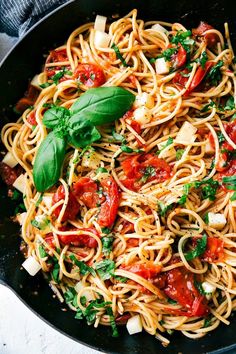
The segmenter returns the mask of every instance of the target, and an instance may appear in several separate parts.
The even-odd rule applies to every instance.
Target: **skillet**
[[[47,16],[31,29],[26,35],[13,49],[5,59],[0,66],[0,128],[8,121],[13,121],[17,118],[12,109],[12,105],[23,96],[30,78],[40,71],[45,59],[43,55],[51,49],[64,42],[73,29],[95,18],[96,13],[110,17],[115,14],[122,16],[134,8],[138,9],[138,17],[147,20],[159,20],[182,23],[188,28],[196,27],[200,20],[204,20],[222,31],[224,21],[228,21],[230,27],[232,44],[236,38],[236,16],[234,20],[234,9],[236,12],[236,3],[232,0],[219,1],[213,0],[182,0],[178,2],[174,0],[131,0],[127,1],[101,0],[73,0],[60,7]],[[19,250],[20,243],[19,226],[11,221],[10,217],[13,213],[16,206],[7,196],[7,188],[0,183],[0,282],[8,287],[37,315],[59,331],[67,335],[73,339],[93,348],[108,353],[140,354],[145,353],[153,354],[161,352],[165,354],[197,354],[210,353],[219,354],[231,349],[232,353],[236,352],[235,336],[236,330],[236,320],[232,317],[230,326],[221,325],[218,329],[201,339],[193,341],[178,333],[172,336],[170,345],[165,348],[153,337],[145,333],[129,336],[125,328],[119,328],[120,338],[114,338],[110,337],[110,330],[102,326],[97,329],[88,326],[83,322],[74,319],[74,313],[70,311],[63,312],[60,308],[65,307],[52,297],[52,293],[41,273],[31,278],[25,271],[19,270],[23,261],[23,256]]]

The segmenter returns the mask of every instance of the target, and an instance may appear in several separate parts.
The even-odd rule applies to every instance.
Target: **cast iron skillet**
[[[139,8],[139,17],[146,20],[157,19],[175,22],[180,21],[189,28],[197,26],[200,20],[205,20],[223,31],[223,21],[228,21],[232,32],[236,29],[236,17],[234,20],[234,14],[236,10],[236,3],[232,0],[227,0],[220,2],[213,0],[183,0],[179,3],[175,0],[131,0],[120,2],[109,0],[76,0],[68,3],[52,13],[31,29],[28,33],[10,53],[0,67],[0,126],[16,119],[12,110],[12,106],[23,94],[26,90],[29,78],[33,77],[35,73],[39,72],[44,60],[43,54],[54,47],[64,42],[72,30],[82,24],[94,19],[96,14],[100,14],[110,17],[115,14],[124,15],[134,8]],[[41,274],[31,278],[25,271],[19,270],[23,261],[23,257],[19,251],[20,240],[19,236],[19,227],[8,218],[13,214],[15,204],[7,197],[5,185],[0,185],[0,282],[11,288],[20,299],[39,316],[52,326],[75,340],[101,351],[109,353],[125,353],[130,354],[146,353],[153,354],[160,351],[164,354],[176,354],[180,352],[184,354],[221,353],[226,350],[236,348],[235,340],[236,322],[233,318],[230,326],[220,326],[217,330],[201,339],[194,341],[186,338],[180,334],[174,334],[171,339],[171,343],[167,348],[163,348],[155,338],[145,333],[129,336],[125,328],[120,328],[120,338],[111,338],[110,329],[100,326],[97,330],[80,321],[74,319],[74,314],[70,311],[65,312],[61,311],[62,306],[57,300],[53,299],[51,291]],[[235,31],[231,36],[233,44],[236,37]]]

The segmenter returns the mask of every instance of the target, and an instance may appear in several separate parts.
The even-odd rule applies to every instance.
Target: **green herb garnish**
[[[207,236],[205,233],[201,238],[197,239],[196,243],[196,247],[192,250],[184,254],[186,260],[189,261],[193,260],[194,258],[198,257],[204,253],[206,249],[207,243]]]

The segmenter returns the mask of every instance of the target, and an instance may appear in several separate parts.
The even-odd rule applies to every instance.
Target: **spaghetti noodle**
[[[137,11],[133,10],[126,16],[115,21],[101,30],[92,23],[85,24],[75,30],[64,45],[50,52],[43,70],[37,77],[37,98],[32,107],[27,108],[16,123],[6,124],[2,131],[2,140],[6,148],[22,170],[9,180],[9,171],[15,175],[5,160],[0,167],[5,180],[23,192],[26,212],[16,216],[22,225],[21,235],[28,259],[34,259],[43,272],[61,302],[66,301],[78,319],[85,319],[96,327],[100,324],[112,326],[113,335],[117,335],[116,324],[126,324],[131,334],[143,329],[158,339],[165,345],[169,344],[168,334],[178,330],[190,338],[199,338],[218,327],[219,323],[230,324],[229,318],[236,306],[236,260],[235,181],[236,161],[235,157],[236,139],[235,109],[236,82],[234,71],[234,55],[226,23],[225,37],[217,30],[205,23],[189,32],[181,23],[145,22],[137,19]],[[48,168],[46,182],[51,178],[56,180],[47,188],[36,188],[48,156],[51,145],[44,150],[44,160],[35,173],[40,147],[48,136],[65,123],[84,95],[92,93],[111,92],[116,87],[124,88],[125,95],[131,94],[135,100],[114,123],[85,127],[79,147],[72,141],[60,136],[63,169],[58,178]],[[101,135],[86,146],[87,131]],[[21,99],[16,108],[23,109]],[[52,113],[57,122],[52,124]],[[108,91],[96,91],[108,87]],[[23,101],[27,104],[28,95]]]

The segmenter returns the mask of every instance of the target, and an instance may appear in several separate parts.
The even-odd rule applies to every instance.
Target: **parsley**
[[[183,149],[178,149],[176,152],[176,160],[180,160],[181,159],[183,154],[185,150]]]
[[[111,253],[114,240],[113,236],[112,235],[110,236],[105,236],[101,238],[102,246],[102,250],[103,254],[107,257]]]
[[[222,180],[223,183],[228,190],[236,190],[236,177],[234,174],[233,176],[223,177]]]
[[[179,30],[176,35],[172,37],[171,42],[177,45],[180,43],[183,47],[189,54],[190,51],[190,47],[188,46],[194,45],[195,41],[192,39],[187,38],[190,37],[192,33],[190,30],[185,31]]]
[[[108,173],[107,169],[103,168],[104,167],[100,167],[96,170],[96,174],[101,173]]]
[[[70,303],[74,302],[74,298],[77,297],[77,293],[75,289],[72,287],[68,287],[67,291],[64,293],[64,297],[67,304]]]
[[[70,257],[69,257],[76,266],[79,267],[80,271],[80,273],[83,277],[83,275],[88,275],[86,274],[90,273],[94,276],[96,276],[96,274],[93,268],[89,266],[88,266],[83,262],[78,260],[75,256],[76,255],[70,255]]]
[[[179,200],[178,203],[181,205],[185,204],[187,200],[187,197],[192,186],[192,183],[187,183],[189,184],[185,184],[183,187],[184,194],[182,196]]]
[[[208,57],[206,51],[203,51],[200,58],[199,57],[199,62],[202,68],[205,68],[205,65],[208,59]]]
[[[223,61],[221,59],[217,64],[212,67],[209,72],[206,76],[206,79],[210,81],[210,82],[213,86],[217,86],[219,81],[220,81],[222,76],[220,68],[224,65]]]
[[[217,132],[217,135],[218,139],[220,145],[221,144],[225,141],[225,137],[224,136],[221,132]]]
[[[121,62],[124,67],[128,67],[128,65],[120,52],[120,51],[117,45],[113,43],[111,47],[115,52],[116,54],[117,59],[120,59]]]
[[[52,83],[47,82],[39,85],[41,89],[42,88],[43,89],[48,87],[52,85]]]
[[[156,169],[152,166],[147,166],[145,169],[144,173],[141,179],[140,180],[141,183],[146,183],[149,178],[152,177],[156,176]]]
[[[201,295],[207,295],[212,293],[209,292],[207,292],[203,289],[202,285],[203,284],[195,280],[194,281],[194,285],[197,289]]]
[[[128,153],[132,153],[134,152],[139,153],[144,151],[141,149],[133,149],[126,145],[121,145],[120,147],[123,152]]]
[[[231,201],[235,201],[236,199],[236,192],[234,192],[232,196],[230,198]]]
[[[112,337],[118,337],[119,335],[117,327],[115,320],[115,318],[111,307],[107,307],[106,312],[109,315],[110,319],[110,323],[112,330]]]
[[[165,61],[171,61],[171,57],[175,54],[177,53],[178,49],[175,47],[171,47],[173,48],[168,48],[164,51],[163,51],[159,57],[164,57]]]
[[[192,250],[184,254],[186,260],[189,261],[190,261],[197,257],[201,255],[205,252],[207,244],[207,236],[205,233],[201,238],[197,239],[196,243],[196,247]]]
[[[166,205],[161,201],[158,201],[158,205],[160,216],[165,216],[168,211],[173,208],[174,204],[175,203],[173,203]]]
[[[203,328],[209,327],[211,325],[212,317],[208,316],[210,317],[205,318],[203,326]]]
[[[173,138],[169,137],[168,138],[167,142],[163,145],[161,149],[159,151],[158,150],[156,154],[159,155],[165,148],[173,143]]]
[[[124,144],[126,143],[126,139],[120,134],[116,133],[114,129],[112,129],[112,135],[115,141],[116,141],[120,142]]]
[[[233,96],[230,96],[226,102],[226,104],[224,108],[226,110],[231,110],[235,109],[235,105],[234,98]]]
[[[111,231],[112,230],[107,227],[103,227],[101,228],[102,232],[102,233],[107,234],[109,234]]]
[[[58,263],[55,263],[53,269],[51,273],[52,275],[53,280],[57,283],[59,282],[59,277],[60,267]]]
[[[216,102],[212,101],[210,103],[204,106],[201,110],[202,113],[204,113],[210,110],[210,107],[215,107],[215,103]]]
[[[102,280],[106,280],[111,278],[113,275],[115,268],[115,262],[109,259],[105,259],[105,260],[95,264],[95,267],[98,273]]]
[[[45,258],[48,254],[47,253],[42,245],[39,245],[39,253],[41,258]]]
[[[216,197],[216,193],[219,186],[219,182],[216,180],[214,180],[211,178],[206,181],[205,180],[198,182],[198,181],[194,183],[195,188],[199,188],[201,186],[202,190],[201,188],[202,198],[205,199],[209,199],[210,201],[214,201]]]

